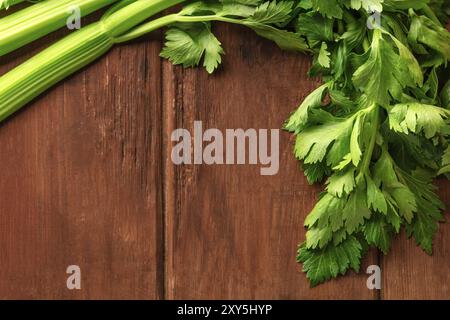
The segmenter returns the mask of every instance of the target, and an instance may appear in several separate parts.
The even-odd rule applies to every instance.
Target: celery
[[[56,30],[61,28],[65,25],[70,14],[69,10],[72,6],[79,8],[82,16],[87,15],[99,9],[117,2],[119,0],[49,0],[40,2],[0,19],[0,56],[4,55]]]
[[[181,0],[140,0],[114,12],[105,14],[102,20],[94,23],[75,32],[51,46],[0,78],[0,121],[5,119],[41,93],[56,83],[95,60],[109,50],[115,42],[114,36],[119,31],[123,31],[168,8],[183,1]]]
[[[111,47],[113,43],[106,33],[99,28],[97,24],[93,24],[80,31],[72,34],[46,50],[34,57],[0,78],[0,121],[6,118],[13,113],[19,108],[47,89],[52,85],[91,62],[104,53]]]

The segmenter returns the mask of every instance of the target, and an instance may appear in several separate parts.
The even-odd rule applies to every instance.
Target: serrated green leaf
[[[408,35],[408,39],[411,43],[415,43],[419,42],[439,52],[449,60],[450,60],[450,33],[446,29],[424,16],[419,16],[415,14],[412,14],[412,19]]]
[[[161,57],[168,59],[174,64],[180,64],[186,67],[198,66],[203,56],[204,60],[203,64],[208,73],[212,73],[218,66],[221,62],[221,56],[224,52],[219,41],[217,39],[211,32],[209,23],[196,23],[194,24],[188,24],[178,25],[169,29],[166,34],[166,43],[161,53]]]
[[[336,18],[341,19],[343,14],[343,10],[341,6],[338,1],[322,0],[311,0],[313,9],[317,11],[323,15],[329,18]]]
[[[370,12],[382,12],[383,8],[383,0],[350,0],[351,8],[356,10],[360,10],[362,7],[365,11]]]
[[[305,226],[310,228],[316,226],[319,228],[324,228],[331,225],[331,230],[334,232],[340,229],[343,225],[342,212],[346,202],[346,199],[338,198],[331,194],[327,193],[322,196],[304,222]]]
[[[350,112],[356,108],[357,104],[355,101],[353,101],[347,96],[342,92],[338,90],[329,90],[329,95],[331,100],[333,104],[334,105],[345,110],[346,114]]]
[[[382,192],[376,184],[375,184],[370,176],[366,176],[367,194],[367,199],[368,207],[374,210],[384,214],[387,214],[388,209],[386,200]]]
[[[394,183],[396,184],[391,184],[384,189],[388,191],[395,201],[397,205],[399,214],[409,223],[410,223],[417,209],[416,197],[412,191],[404,185],[400,183]]]
[[[445,119],[449,116],[450,112],[448,110],[434,106],[416,102],[417,103],[404,103],[393,106],[389,111],[389,124],[391,129],[398,132],[402,132],[406,134],[410,132],[417,133],[423,132],[426,138],[429,139],[433,137],[438,133],[443,131],[447,125]]]
[[[320,125],[312,126],[305,129],[297,135],[295,147],[295,153],[298,159],[304,160],[305,163],[316,163],[322,161],[327,153],[327,150],[334,141],[338,140],[342,136],[346,138],[342,139],[348,141],[353,125],[353,119],[341,119],[335,118],[333,122],[327,122]],[[330,151],[330,155],[334,152]]]
[[[359,67],[355,72],[353,76],[353,82],[356,87],[367,95],[369,100],[385,107],[389,105],[394,96],[398,99],[401,95],[404,88],[408,86],[415,88],[418,76],[416,68],[411,68],[411,57],[407,54],[408,50],[406,48],[400,49],[399,54],[396,53],[392,45],[384,39],[380,30],[376,29],[374,32],[368,58],[366,62]]]
[[[411,79],[405,80],[403,84],[413,87],[416,83],[420,87],[423,83],[423,73],[419,64],[417,60],[410,50],[400,41],[395,37],[393,35],[389,34],[392,40],[393,40],[399,51],[399,60],[402,66],[407,66],[408,68],[407,72],[405,72],[406,77],[411,77]]]
[[[336,246],[338,245],[347,238],[347,234],[348,235],[345,229],[346,228],[342,228],[338,230],[333,232],[333,245]]]
[[[318,162],[320,163],[310,164],[303,164],[304,175],[305,175],[307,179],[309,184],[311,184],[322,181],[324,177],[330,175],[331,171],[329,167],[324,163],[322,162]]]
[[[384,149],[380,157],[375,164],[373,171],[373,179],[376,185],[381,185],[383,182],[383,185],[390,185],[396,183],[398,183],[398,179],[396,173],[394,169],[394,163],[387,150]]]
[[[331,227],[327,226],[323,227],[325,228],[314,227],[308,230],[306,234],[306,246],[308,249],[323,248],[332,238],[333,233],[332,232]]]
[[[345,221],[345,226],[347,233],[352,234],[359,227],[364,223],[365,219],[369,219],[372,213],[367,204],[367,200],[366,191],[361,186],[357,186],[354,192],[350,194],[350,195],[342,213],[343,218]]]
[[[303,271],[307,273],[307,277],[313,287],[320,283],[335,277],[339,274],[345,274],[347,270],[351,268],[356,271],[359,270],[362,251],[362,247],[359,241],[354,237],[350,236],[337,245],[330,244],[322,249],[309,249],[304,245],[300,246],[298,252],[297,261],[303,263]]]
[[[330,176],[327,182],[327,192],[339,198],[346,194],[350,194],[354,190],[355,186],[355,168],[352,168],[343,173],[336,173]]]
[[[318,62],[321,66],[325,68],[329,68],[330,66],[330,52],[326,49],[328,48],[326,43],[324,42],[322,42],[321,48],[320,48],[318,56]]]
[[[423,250],[429,254],[432,254],[432,243],[435,235],[438,229],[438,222],[443,220],[442,210],[444,205],[435,192],[436,187],[432,183],[432,176],[423,171],[417,171],[412,174],[409,174],[399,169],[397,173],[398,173],[410,190],[415,194],[417,206],[417,211],[408,227],[409,232],[408,233],[409,236],[414,235],[415,241]]]
[[[309,42],[314,41],[329,41],[333,40],[334,35],[333,30],[333,20],[325,17],[317,13],[313,12],[308,12],[299,15],[296,25],[297,31],[299,33],[307,38]]]
[[[290,117],[284,127],[287,130],[296,134],[303,130],[308,120],[308,116],[311,109],[321,107],[323,98],[329,86],[329,83],[325,83],[316,89],[312,92],[304,99],[302,103],[297,109]]]
[[[293,1],[267,1],[257,7],[252,15],[248,19],[249,21],[264,24],[281,24],[291,19],[290,15],[292,11],[293,7]]]
[[[386,222],[390,224],[392,227],[395,233],[399,233],[401,225],[402,222],[400,217],[397,213],[394,207],[388,206],[386,217]]]
[[[255,31],[258,35],[274,42],[283,50],[292,51],[306,52],[310,50],[308,46],[302,37],[297,33],[281,29],[276,28],[272,26],[258,23],[249,22],[245,24]]]
[[[360,46],[363,42],[367,32],[367,28],[364,18],[359,20],[355,20],[348,23],[347,28],[340,38],[345,42],[349,51],[353,50],[355,48]]]
[[[392,236],[392,228],[386,222],[384,216],[377,214],[372,217],[365,225],[364,230],[364,235],[367,242],[371,245],[373,245],[380,249],[384,254],[387,254],[389,250]]]

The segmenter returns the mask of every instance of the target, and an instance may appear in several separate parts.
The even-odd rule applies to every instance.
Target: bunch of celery
[[[241,25],[252,29],[259,35],[273,41],[282,49],[313,54],[313,63],[309,75],[323,78],[324,84],[311,93],[286,123],[285,128],[296,135],[295,154],[304,164],[304,173],[312,184],[328,177],[326,190],[305,222],[307,228],[306,241],[299,247],[298,258],[313,285],[345,273],[349,269],[359,270],[361,258],[369,246],[375,246],[387,254],[392,237],[403,227],[427,253],[431,253],[432,240],[442,216],[442,203],[435,194],[432,179],[438,175],[450,173],[450,148],[448,143],[450,132],[450,82],[447,64],[450,59],[450,34],[443,27],[450,11],[448,1],[440,0],[124,0],[44,0],[0,19],[0,57],[64,26],[69,15],[68,8],[79,7],[83,16],[112,4],[101,19],[72,33],[4,75],[0,77],[0,122],[50,87],[103,55],[116,44],[132,40],[163,27],[168,27],[165,44],[161,56],[186,67],[202,64],[210,74],[221,64],[224,50],[212,31],[212,22],[217,21]],[[0,0],[0,8],[19,3],[24,0]],[[172,6],[179,12],[160,15]]]

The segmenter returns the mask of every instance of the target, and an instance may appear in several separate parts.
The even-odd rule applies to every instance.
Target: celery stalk
[[[81,15],[85,16],[99,9],[117,2],[119,0],[49,0],[40,2],[0,19],[0,56],[4,55],[27,44],[60,28],[65,25],[70,14],[69,8],[74,7],[80,8]]]
[[[154,15],[172,6],[186,0],[139,0],[114,12],[105,15],[103,19],[71,34],[17,67],[0,78],[0,122],[8,117],[34,98],[58,82],[97,59],[109,50],[116,43],[115,35],[125,32]]]
[[[0,78],[0,121],[2,121],[21,107],[57,82],[93,61],[111,48],[113,44],[112,40],[98,25],[98,23],[94,23],[70,35],[16,68],[12,71]]]
[[[151,16],[175,5],[187,1],[185,0],[139,0],[125,7],[125,9],[120,10],[113,14],[103,19],[103,25],[110,32],[111,36],[116,37],[131,29]]]

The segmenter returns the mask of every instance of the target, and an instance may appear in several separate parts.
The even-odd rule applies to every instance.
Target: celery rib
[[[80,8],[81,15],[85,16],[95,11],[118,1],[119,0],[49,0],[40,2],[10,15],[0,19],[0,56],[4,55],[56,30],[59,29],[65,25],[70,14],[68,10],[71,6]]]
[[[117,42],[115,37],[120,35],[152,16],[172,6],[186,0],[139,0],[134,2],[126,0],[129,4],[125,7],[118,5],[110,11],[98,22],[89,25],[69,35],[9,72],[0,78],[0,122],[8,117],[43,92],[58,82],[99,58],[110,49]]]
[[[0,122],[24,105],[59,81],[100,57],[112,47],[113,43],[112,39],[99,27],[98,23],[94,23],[67,37],[53,46],[45,50],[36,56],[0,78]]]

